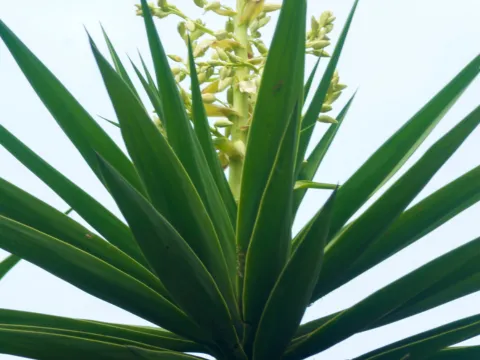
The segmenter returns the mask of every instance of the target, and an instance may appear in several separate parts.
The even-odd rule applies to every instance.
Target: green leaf
[[[231,221],[232,225],[236,226],[237,206],[224,172],[219,161],[218,156],[213,143],[208,120],[203,103],[201,90],[197,74],[196,67],[191,44],[189,40],[188,46],[189,52],[189,60],[192,95],[192,113],[195,132],[203,151],[212,175],[219,190]]]
[[[371,206],[356,220],[338,236],[327,245],[325,251],[324,270],[321,275],[314,293],[313,301],[334,289],[332,280],[337,276],[342,276],[345,269],[352,265],[357,258],[376,240],[383,234],[402,213],[443,165],[455,152],[465,140],[476,128],[480,122],[480,106],[479,106],[431,147],[422,157]]]
[[[436,126],[447,112],[478,74],[480,70],[480,54],[468,64],[464,69],[384,144],[349,178],[339,191],[334,217],[332,221],[332,236],[334,236],[356,211],[387,181],[396,173],[417,149]]]
[[[174,305],[141,282],[103,261],[73,246],[24,225],[0,216],[0,247],[36,265],[94,296],[111,303],[177,334],[199,341],[205,341],[205,335],[189,318]]]
[[[480,316],[476,315],[453,322],[433,329],[407,338],[363,355],[353,360],[385,360],[410,359],[430,359],[432,355],[443,349],[469,339],[480,334]]]
[[[160,348],[177,351],[192,352],[206,352],[206,349],[201,345],[180,337],[180,336],[158,329],[153,328],[148,331],[140,327],[130,326],[130,328],[119,324],[113,324],[87,320],[80,320],[63,317],[11,310],[0,309],[0,327],[24,327],[41,328],[45,331],[68,334],[68,332],[79,333],[84,337],[94,340],[122,344],[135,343],[140,346]]]
[[[254,345],[254,359],[281,358],[300,323],[308,304],[321,269],[324,247],[328,234],[332,209],[334,205],[335,192],[327,202],[322,210],[318,212],[306,236],[300,243],[286,265],[274,287],[262,315]],[[279,314],[282,314],[280,322]]]
[[[67,358],[74,360],[82,360],[90,358],[97,360],[137,360],[142,358],[156,360],[178,360],[199,359],[199,358],[183,354],[166,351],[155,351],[134,347],[87,339],[79,337],[54,334],[37,331],[33,329],[21,329],[4,328],[0,326],[0,351],[1,353],[43,360],[59,360]]]
[[[354,94],[339,114],[337,118],[338,124],[332,124],[309,156],[306,162],[301,165],[300,172],[298,176],[298,180],[312,181],[336,136],[351,106],[356,94]],[[307,191],[306,190],[297,191],[294,196],[294,213],[295,215]]]
[[[143,76],[139,70],[133,62],[131,60],[131,63],[133,67],[135,72],[146,92],[155,111],[161,120],[162,120],[164,116],[163,114],[163,110],[159,94],[156,88],[151,86]]]
[[[341,54],[358,4],[359,0],[355,0],[355,1],[346,23],[338,40],[336,47],[318,87],[310,105],[309,106],[302,122],[302,129],[297,158],[297,171],[300,171],[301,165],[303,161],[314,130],[314,128],[326,97],[329,88]]]
[[[109,165],[100,159],[102,173],[113,197],[130,226],[152,268],[165,285],[176,304],[201,326],[226,353],[235,353],[240,347],[233,323],[226,304],[213,279],[195,253],[167,220],[158,213],[151,204],[132,187]]]
[[[0,178],[0,215],[19,222],[46,234],[59,239],[100,259],[139,280],[164,296],[168,293],[160,282],[152,273],[114,246],[105,241],[66,215],[4,180]]]
[[[230,219],[228,211],[213,177],[209,170],[209,166],[197,137],[188,118],[176,83],[167,58],[157,32],[146,0],[142,0],[143,13],[157,78],[157,85],[161,89],[160,94],[163,106],[164,116],[163,122],[166,126],[168,141],[183,165],[199,194],[215,227],[227,264],[230,276],[234,280],[236,273],[235,248],[235,237],[234,228]]]
[[[210,218],[196,190],[184,168],[167,141],[157,129],[138,100],[99,52],[92,40],[91,45],[106,86],[121,125],[121,129],[127,148],[144,183],[151,201],[159,213],[166,218],[181,235],[202,261],[214,278],[235,318],[239,318],[232,282],[235,275],[235,268],[233,242],[233,234],[231,238],[223,237],[222,248]],[[226,253],[223,249],[231,251]]]
[[[15,255],[11,255],[1,261],[0,264],[0,280],[14,267],[18,264],[21,259]]]
[[[377,326],[380,321],[418,296],[427,293],[441,281],[447,281],[452,285],[464,278],[466,274],[472,275],[479,272],[479,264],[480,238],[473,241],[454,250],[434,260],[379,290],[369,296],[350,308],[340,312],[335,316],[315,330],[300,338],[289,350],[284,359],[288,360],[301,359],[317,353],[359,332]]]
[[[99,115],[98,115],[101,119],[118,128],[120,128],[120,125],[116,122],[108,119]]]
[[[130,88],[133,93],[140,99],[140,98],[132,81],[129,76],[127,71],[122,62],[119,56],[105,30],[101,25],[102,32],[110,54],[113,61],[114,66],[117,72],[120,76],[127,84]]]
[[[96,161],[96,152],[106,159],[130,182],[140,191],[143,191],[141,183],[131,162],[114,142],[78,102],[59,81],[33,54],[13,33],[0,19],[0,35],[33,88],[59,125],[72,142],[96,175],[100,177]]]
[[[247,143],[247,149],[242,179],[237,226],[237,243],[240,278],[244,276],[244,262],[254,230],[265,193],[274,170],[283,139],[287,139],[286,135],[287,129],[298,131],[292,127],[289,128],[294,112],[301,108],[299,101],[303,95],[303,76],[305,56],[303,47],[305,34],[305,0],[286,0],[283,5],[264,71]],[[268,221],[283,221],[285,209],[278,207],[275,214]],[[263,299],[260,303],[265,301],[275,280],[270,277],[270,289],[261,292]],[[290,197],[293,184],[291,184],[285,195],[281,194],[280,200],[284,203],[286,197]],[[277,275],[283,266],[276,261]],[[258,321],[260,309],[255,308],[256,316]],[[292,51],[285,52],[286,47]]]
[[[291,209],[293,198],[295,159],[301,115],[301,106],[303,95],[303,81],[305,60],[304,49],[306,10],[306,1],[287,0],[283,4],[275,34],[266,64],[249,134],[241,189],[237,230],[237,243],[240,266],[240,282],[243,276],[243,299],[242,303],[244,318],[249,325],[246,337],[246,352],[250,352],[258,322],[273,287],[288,259],[290,251],[292,218]],[[290,48],[291,52],[285,53],[284,48]],[[245,264],[241,263],[245,258]]]
[[[139,262],[145,264],[145,259],[131,233],[127,226],[91,196],[76,185],[41,158],[1,125],[0,126],[0,144],[18,160],[38,177],[58,195],[88,223],[111,243]]]
[[[457,347],[445,349],[436,353],[436,354],[430,357],[429,360],[470,360],[478,358],[480,355],[480,346],[466,346],[464,347]]]
[[[312,181],[301,180],[295,182],[294,190],[313,189],[333,190],[337,188],[338,186],[339,185],[331,184],[314,182]]]
[[[304,92],[304,103],[305,103],[309,95],[314,79],[320,63],[321,57],[319,57],[311,72],[305,85]]]
[[[350,280],[418,240],[448,221],[480,200],[480,165],[429,196],[405,212],[390,226],[388,230],[366,249],[364,253],[355,261],[338,282],[334,283],[336,288]]]

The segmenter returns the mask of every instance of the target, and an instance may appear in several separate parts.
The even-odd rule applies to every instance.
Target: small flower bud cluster
[[[335,19],[336,19],[331,11],[324,11],[318,19],[312,16],[311,23],[311,29],[307,35],[307,44],[306,42],[307,53],[314,55],[318,57],[328,57],[330,56],[325,50],[326,47],[330,45],[330,39],[328,35],[333,29],[334,25],[333,24]]]
[[[322,113],[318,119],[319,122],[328,123],[336,123],[337,121],[333,118],[325,114],[332,110],[334,102],[338,100],[341,95],[343,90],[347,88],[347,86],[338,82],[340,79],[337,71],[335,71],[324,102],[321,112]]]
[[[226,18],[224,29],[211,29],[200,19],[192,19],[166,0],[158,0],[157,5],[149,4],[153,16],[162,19],[171,15],[181,18],[176,29],[186,44],[191,39],[198,76],[202,89],[202,97],[207,115],[215,120],[210,130],[222,165],[227,168],[231,159],[242,155],[242,144],[236,142],[231,139],[231,133],[234,121],[240,115],[234,108],[234,97],[236,92],[248,97],[248,124],[241,129],[247,132],[254,109],[263,71],[268,53],[268,49],[262,39],[261,30],[271,22],[270,14],[281,9],[281,4],[267,3],[263,0],[245,0],[240,13],[216,0],[191,0],[197,7]],[[327,11],[322,14],[319,19],[313,18],[311,27],[306,40],[306,53],[321,57],[329,56],[325,49],[330,45],[328,34],[332,31],[335,18],[331,12]],[[191,94],[182,85],[190,73],[188,61],[177,55],[167,55],[175,63],[172,69],[187,111],[191,113]],[[338,74],[336,74],[329,89],[322,113],[330,111],[333,103],[340,95],[343,85],[338,84]],[[239,25],[248,28],[248,45],[243,44],[236,38],[235,31]],[[154,121],[161,132],[165,134],[161,120],[155,114]],[[323,113],[319,120],[332,123],[336,121]],[[137,6],[137,15],[142,15],[141,6]],[[247,57],[238,55],[247,52]]]

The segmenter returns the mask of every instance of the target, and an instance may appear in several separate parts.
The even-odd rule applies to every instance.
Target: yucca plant
[[[349,109],[353,97],[335,119],[324,115],[319,119],[331,123],[325,134],[307,157],[307,149],[320,113],[327,111],[343,89],[335,71],[357,4],[356,0],[311,103],[304,105],[316,68],[304,86],[305,52],[327,58],[325,49],[333,20],[331,13],[312,21],[312,29],[306,34],[306,0],[284,0],[272,44],[266,50],[257,33],[267,11],[279,9],[260,0],[238,0],[235,11],[216,2],[195,1],[196,5],[227,17],[227,30],[213,33],[201,22],[190,22],[178,8],[163,1],[152,7],[143,0],[139,11],[144,19],[156,75],[138,73],[156,113],[152,120],[110,41],[106,38],[115,66],[111,66],[90,38],[92,49],[116,114],[128,157],[42,63],[28,49],[1,20],[0,35],[38,95],[118,205],[127,225],[31,150],[1,125],[0,143],[56,193],[95,230],[91,231],[71,218],[6,181],[0,179],[0,247],[13,254],[0,264],[0,278],[22,258],[97,297],[120,307],[156,325],[149,327],[106,323],[0,309],[0,352],[37,359],[194,359],[205,354],[220,360],[307,359],[358,333],[415,315],[480,289],[480,239],[476,239],[424,265],[343,311],[306,323],[301,322],[307,306],[423,237],[480,199],[480,167],[475,168],[408,209],[410,203],[480,122],[480,107],[474,110],[436,143],[355,220],[351,217],[404,165],[480,71],[480,55],[471,62],[364,163],[346,183],[337,186],[312,182]],[[401,360],[410,359],[479,359],[480,347],[450,347],[480,333],[480,316],[473,316],[414,336],[363,355],[355,359]],[[154,26],[152,12],[160,18],[174,13],[185,20],[179,29],[189,48],[189,61],[170,57],[186,66],[173,72]],[[309,187],[333,192],[329,199],[298,234],[292,234],[293,219]],[[221,89],[231,93],[223,106],[218,105]],[[220,111],[223,118],[211,127],[209,117]],[[208,61],[199,59],[211,48],[218,54]],[[180,86],[188,74],[191,80],[190,92]],[[232,47],[212,44],[227,39]],[[260,54],[255,57],[251,46],[257,46]],[[228,181],[223,170],[230,167]]]

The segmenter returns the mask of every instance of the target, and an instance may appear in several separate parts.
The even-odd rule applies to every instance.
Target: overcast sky
[[[358,86],[359,93],[343,128],[318,174],[317,181],[343,183],[362,162],[468,62],[479,53],[480,28],[478,22],[480,3],[476,0],[361,0],[339,68],[342,81],[350,86],[338,104],[343,104]],[[89,0],[75,1],[53,0],[25,0],[21,2],[0,0],[0,16],[60,79],[92,114],[114,118],[113,111],[87,43],[83,25],[100,41],[99,22],[103,24],[120,53],[129,55],[137,62],[137,47],[145,55],[148,49],[141,19],[134,16],[134,0]],[[54,166],[114,210],[113,202],[106,193],[33,92],[4,45],[0,43],[0,122]],[[142,320],[83,292],[28,263],[23,262],[0,283],[0,307],[74,317],[135,324],[146,324]],[[424,263],[480,235],[479,222],[480,206],[476,205],[417,243],[309,308],[306,319],[313,319],[354,304],[375,290],[418,267]],[[314,358],[320,360],[345,360],[382,345],[453,320],[480,312],[480,296],[475,294],[404,321],[364,334],[356,336]],[[61,210],[67,210],[68,206],[4,150],[0,148],[0,176],[10,181]],[[428,185],[419,200],[479,164],[480,144],[480,130],[477,130]],[[476,81],[444,119],[408,164],[412,164],[425,149],[478,105],[480,82]],[[353,0],[309,0],[309,13],[318,15],[324,10],[333,10],[337,18],[334,40],[344,22]],[[156,22],[168,53],[185,54],[183,44],[176,32],[176,18]],[[317,191],[310,196],[302,211],[297,227],[306,222],[325,198],[327,192]],[[190,15],[198,14],[192,0],[170,0]],[[218,28],[222,26],[217,17],[206,16],[209,27]],[[115,139],[119,139],[118,131],[107,124],[102,124]],[[14,358],[0,355],[0,360]],[[0,250],[0,258],[7,254]],[[223,1],[232,4],[233,0]]]

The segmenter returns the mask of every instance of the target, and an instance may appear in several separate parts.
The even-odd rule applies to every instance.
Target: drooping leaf
[[[312,181],[329,149],[335,138],[348,112],[355,97],[355,93],[341,111],[337,117],[338,124],[332,124],[308,157],[305,163],[302,163],[298,177],[298,181]],[[294,213],[295,215],[304,197],[307,192],[305,188],[295,193],[294,200]]]
[[[343,185],[338,194],[337,205],[332,223],[332,236],[337,233],[355,212],[387,181],[396,173],[418,148],[460,96],[480,72],[480,55],[475,58],[448,84],[374,153]]]
[[[349,31],[359,1],[355,0],[345,25],[339,38],[336,47],[313,98],[311,103],[306,112],[302,123],[302,127],[297,158],[297,172],[301,170],[301,165],[303,161],[314,130],[314,126],[316,123],[324,102],[333,77]]]
[[[213,143],[207,116],[204,107],[194,58],[191,44],[189,41],[189,61],[191,82],[192,94],[192,113],[195,132],[203,151],[212,175],[219,190],[223,201],[227,209],[232,225],[236,227],[237,207],[223,169],[220,163]]]
[[[111,243],[141,263],[145,265],[145,259],[131,233],[127,226],[91,196],[50,165],[30,149],[0,124],[0,144],[25,166],[37,176],[81,216],[88,223]]]
[[[4,180],[0,178],[0,215],[16,221],[51,236],[61,240],[100,259],[139,280],[166,297],[168,293],[158,279],[148,270],[114,246],[105,241],[66,215]]]
[[[448,221],[480,200],[480,167],[477,167],[437,191],[403,213],[382,236],[367,248],[365,252],[352,265],[335,285],[337,287],[372,267],[426,235]]]
[[[7,258],[3,259],[0,263],[0,280],[13,268],[18,264],[21,259],[15,255],[9,255]]]
[[[430,359],[430,356],[447,347],[461,342],[480,334],[480,316],[476,315],[453,322],[433,329],[407,338],[384,347],[380,348],[356,358],[353,360],[389,360],[406,359],[410,358],[415,359]]]
[[[177,231],[173,228],[169,222],[156,211],[154,207],[109,165],[100,159],[101,169],[108,187],[116,202],[130,226],[152,268],[165,285],[176,304],[201,326],[204,331],[212,336],[213,340],[227,353],[241,352],[239,342],[229,310],[213,279],[198,257]]]
[[[90,358],[97,360],[136,360],[140,359],[165,360],[194,360],[199,358],[183,354],[166,351],[153,351],[137,347],[133,347],[88,339],[80,337],[55,334],[37,331],[33,329],[21,329],[4,328],[0,326],[0,352],[7,354],[43,360],[59,360],[67,358],[74,360],[82,360]]]
[[[127,148],[144,183],[151,201],[159,213],[166,218],[185,240],[205,265],[214,278],[230,308],[233,317],[238,318],[238,311],[232,283],[235,275],[235,261],[233,243],[233,228],[223,230],[232,232],[231,237],[219,237],[223,242],[219,241],[211,220],[200,197],[185,170],[170,145],[157,129],[138,100],[99,52],[92,40],[92,49],[120,123],[122,132]],[[226,220],[229,224],[228,216],[225,211]],[[223,211],[219,205],[218,210]]]
[[[321,324],[317,329],[301,337],[290,348],[284,358],[288,360],[300,359],[310,356],[326,349],[358,332],[374,327],[381,321],[416,297],[436,286],[441,281],[448,279],[451,284],[465,277],[467,272],[471,275],[478,273],[480,244],[480,238],[475,240],[452,251],[432,261],[370,295],[352,307],[338,313],[325,323]],[[455,277],[461,275],[460,279]],[[476,267],[471,266],[476,263]]]
[[[325,251],[324,270],[321,275],[312,300],[315,300],[332,290],[333,279],[337,276],[342,276],[344,270],[351,266],[354,262],[373,242],[379,238],[402,213],[443,165],[455,152],[465,140],[476,128],[480,122],[480,107],[478,107],[438,141],[394,184],[368,209],[344,231],[327,245]]]
[[[59,125],[75,146],[95,174],[99,176],[98,168],[96,162],[96,153],[100,154],[106,159],[133,185],[142,192],[143,188],[134,168],[130,161],[115,143],[48,69],[33,54],[0,19],[0,35],[33,88]]]
[[[305,58],[305,49],[304,45],[306,21],[306,0],[287,0],[283,4],[279,19],[264,71],[247,143],[247,150],[242,178],[237,229],[237,243],[239,263],[240,282],[243,276],[243,291],[242,304],[244,317],[249,325],[246,336],[246,352],[250,352],[258,322],[269,295],[288,258],[290,250],[292,217],[291,210],[293,195],[295,159],[300,124]],[[286,54],[284,48],[292,49]],[[267,256],[270,261],[264,261]]]
[[[103,300],[118,306],[158,325],[166,329],[191,339],[205,341],[205,334],[186,315],[170,302],[144,284],[116,268],[85,252],[66,243],[9,219],[0,216],[0,247],[36,265],[79,288]]]
[[[286,349],[297,329],[308,305],[322,265],[323,251],[328,234],[332,209],[334,205],[335,194],[333,194],[324,207],[316,216],[307,234],[300,243],[287,263],[273,289],[261,318],[254,346],[254,359],[280,358]],[[281,321],[279,321],[279,314],[282,314]]]
[[[130,342],[152,347],[160,348],[177,351],[194,352],[205,352],[206,350],[203,346],[174,334],[158,329],[152,329],[152,331],[148,331],[141,327],[137,326],[131,326],[129,328],[119,324],[113,324],[87,320],[81,320],[42,314],[4,309],[0,309],[0,327],[27,327],[48,329],[52,332],[65,333],[71,332],[80,333],[85,337],[100,341],[104,338],[108,338],[102,341],[121,344],[126,344]]]

